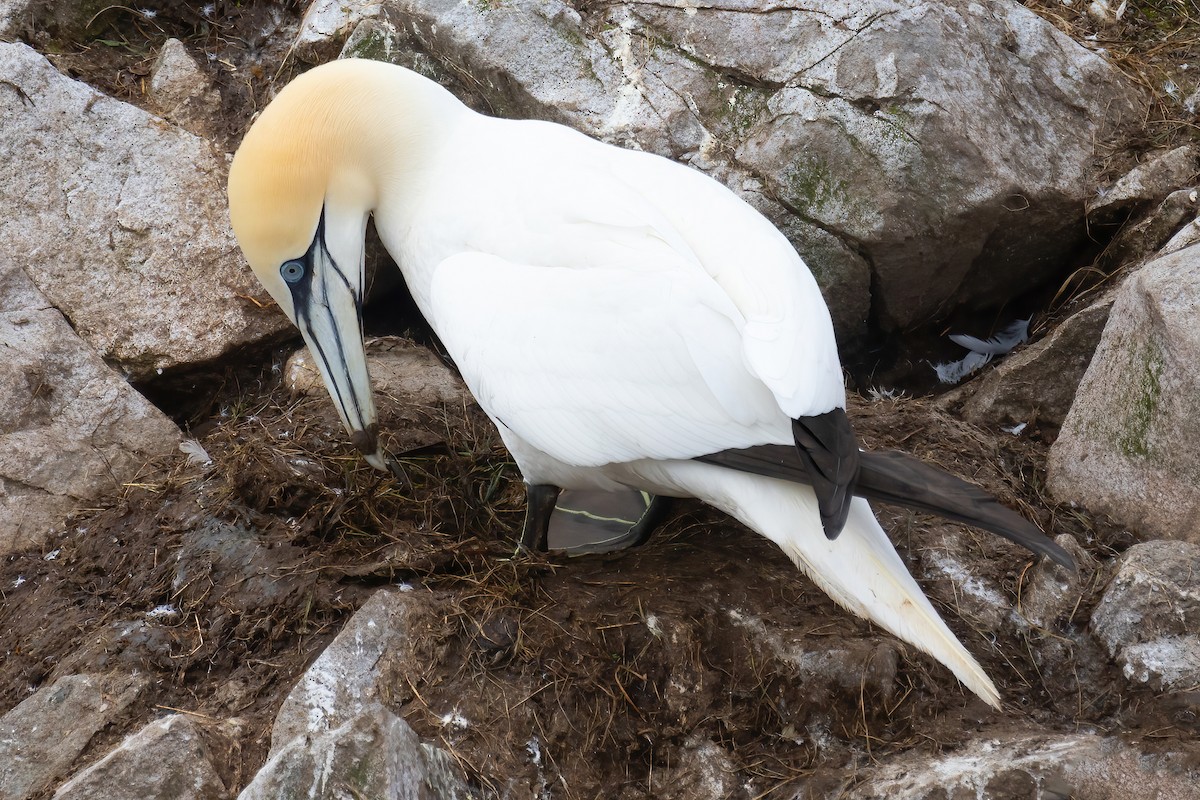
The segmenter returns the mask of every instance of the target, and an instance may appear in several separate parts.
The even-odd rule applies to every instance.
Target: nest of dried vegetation
[[[227,778],[243,785],[266,757],[271,719],[287,691],[354,610],[380,586],[404,584],[420,596],[423,622],[412,624],[411,652],[391,665],[388,700],[426,739],[442,744],[486,788],[556,786],[556,797],[687,796],[699,742],[715,742],[727,767],[764,795],[778,789],[830,792],[850,779],[843,767],[904,750],[951,748],[981,725],[1033,723],[1064,729],[1089,722],[1163,728],[1163,712],[1138,694],[1136,715],[1108,661],[1089,651],[1078,662],[1048,667],[1040,652],[1048,636],[1076,645],[1063,631],[997,630],[983,622],[952,581],[931,571],[927,555],[953,551],[977,577],[1017,598],[1033,561],[1005,542],[903,512],[882,510],[882,521],[946,618],[1002,686],[1010,713],[998,716],[963,692],[942,667],[835,607],[770,544],[698,503],[681,503],[649,545],[637,552],[582,559],[512,556],[523,507],[523,485],[491,426],[475,407],[382,408],[383,422],[408,474],[409,486],[368,468],[349,447],[326,398],[294,399],[267,374],[215,400],[216,418],[197,429],[211,465],[179,456],[150,470],[109,506],[88,511],[41,551],[17,554],[0,566],[0,588],[24,582],[0,604],[0,639],[19,644],[0,661],[0,709],[63,674],[110,669],[136,670],[154,677],[151,691],[96,749],[167,708],[244,723]],[[925,402],[889,400],[855,405],[856,422],[870,447],[901,447],[991,489],[1056,533],[1070,532],[1105,559],[1132,543],[1127,535],[1050,504],[1041,494],[1044,445],[966,426]],[[1096,583],[1081,592],[1068,627],[1083,628],[1096,599]],[[786,655],[801,652],[818,661],[829,652],[838,678]]]

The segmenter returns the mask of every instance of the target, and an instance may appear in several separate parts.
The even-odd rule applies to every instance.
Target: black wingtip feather
[[[1074,558],[1035,525],[1002,504],[983,489],[918,460],[912,456],[895,451],[866,451],[860,453],[859,468],[854,493],[868,499],[910,508],[940,516],[989,531],[1012,541],[1071,570],[1076,570]],[[757,447],[727,451],[700,457],[696,460],[746,472],[811,485],[813,481],[810,471],[796,448],[783,445],[765,445]]]
[[[844,409],[836,408],[827,413],[795,419],[791,424],[797,453],[807,470],[817,497],[822,525],[827,539],[834,540],[839,535],[848,517],[850,504],[854,494],[854,485],[859,473],[860,453],[857,440]]]
[[[1038,527],[1001,503],[989,493],[981,488],[908,455],[897,451],[863,452],[859,483],[863,495],[882,502],[910,507],[990,531],[1072,570],[1076,567],[1073,558]]]

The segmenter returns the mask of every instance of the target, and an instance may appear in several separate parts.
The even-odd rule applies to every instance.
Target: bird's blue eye
[[[280,271],[282,278],[289,284],[293,285],[297,283],[304,277],[305,271],[305,267],[304,263],[298,260],[286,261],[281,267]]]

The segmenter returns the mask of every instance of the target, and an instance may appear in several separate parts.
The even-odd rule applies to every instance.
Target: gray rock
[[[0,183],[0,203],[7,211],[0,222],[5,254],[104,358],[138,379],[177,365],[213,359],[229,349],[287,329],[287,319],[273,310],[261,308],[248,298],[262,292],[241,259],[229,228],[224,187],[227,157],[202,140],[139,109],[104,96],[60,74],[46,59],[25,45],[0,43],[0,113],[6,121],[0,134],[0,162],[22,166],[6,172]]]
[[[791,12],[796,23],[795,71],[769,100],[735,156],[763,180],[768,192],[794,211],[853,242],[872,263],[874,299],[884,318],[902,327],[934,315],[943,303],[993,302],[1059,263],[1085,236],[1078,206],[1091,193],[1093,177],[1091,128],[1101,96],[1113,103],[1114,121],[1128,118],[1137,105],[1133,92],[1107,65],[1025,9],[1010,3],[945,3],[898,2],[824,5],[825,20]],[[707,47],[739,56],[756,49],[710,38]]]
[[[380,337],[367,341],[367,361],[374,391],[399,405],[431,406],[441,404],[460,406],[466,402],[473,402],[465,385],[460,378],[428,349],[401,337]],[[308,349],[303,347],[288,359],[284,374],[286,384],[293,393],[325,398],[328,394]]]
[[[1200,242],[1200,217],[1196,217],[1178,230],[1159,251],[1158,255],[1168,255]]]
[[[820,287],[834,323],[836,338],[843,348],[852,347],[866,333],[871,301],[871,268],[866,260],[837,236],[820,228],[802,222],[781,208],[776,208],[764,200],[758,205],[785,234],[801,254]]]
[[[1195,765],[1200,748],[1189,742],[1177,743],[1172,752],[1144,752],[1118,738],[1085,733],[1064,734],[1036,731],[1015,734],[1003,731],[976,739],[948,754],[919,756],[906,752],[883,760],[880,766],[858,771],[853,788],[842,795],[852,800],[905,798],[909,800],[945,800],[949,798],[1030,798],[1034,800],[1063,800],[1074,797],[1096,800],[1124,800],[1153,797],[1159,800],[1184,800],[1195,797],[1200,772]]]
[[[239,796],[239,800],[275,800],[279,798],[321,800],[351,800],[355,798],[387,798],[391,800],[450,800],[474,797],[450,755],[441,750],[422,744],[407,723],[376,702],[350,716],[337,727],[307,736],[300,736],[276,751]]]
[[[1075,560],[1076,570],[1069,570],[1047,559],[1040,559],[1031,568],[1020,597],[1019,611],[1026,620],[1039,628],[1052,630],[1078,607],[1084,594],[1090,590],[1090,582],[1098,567],[1096,560],[1082,548],[1074,538],[1066,533],[1055,537],[1055,542],[1065,549]]]
[[[1200,210],[1200,187],[1180,189],[1172,192],[1155,207],[1143,216],[1125,223],[1097,260],[1097,266],[1104,270],[1111,270],[1127,264],[1139,262],[1163,248],[1192,221]]]
[[[72,511],[85,502],[120,492],[121,483],[131,480],[150,458],[175,451],[182,435],[176,426],[98,358],[78,337],[60,313],[38,298],[21,269],[4,266],[9,254],[0,255],[0,274],[10,278],[0,283],[11,291],[2,300],[6,305],[27,304],[27,310],[0,311],[0,339],[5,357],[0,364],[0,395],[6,399],[0,411],[0,553],[39,544]]]
[[[651,151],[684,161],[726,182],[787,232],[832,298],[839,334],[861,331],[862,310],[876,303],[886,321],[903,326],[927,318],[954,301],[990,303],[1058,264],[1086,236],[1081,207],[1092,191],[1094,136],[1105,137],[1139,115],[1139,96],[1112,68],[1024,8],[1002,1],[943,4],[906,0],[825,4],[821,9],[706,7],[616,3],[575,8],[557,0],[467,4],[448,0],[388,0],[383,16],[404,41],[380,45],[386,25],[362,34],[355,54],[388,57],[448,82],[492,114],[556,120],[613,143]],[[839,241],[839,249],[812,245],[817,230]],[[428,55],[435,68],[416,63],[412,51]]]
[[[151,70],[149,86],[149,97],[155,109],[167,120],[200,136],[206,136],[210,134],[211,119],[219,110],[221,97],[209,78],[201,69],[180,40],[171,38],[164,43]]]
[[[348,723],[380,702],[379,675],[385,653],[401,658],[408,648],[408,630],[414,605],[408,594],[400,591],[382,590],[375,593],[359,610],[302,677],[283,703],[273,725],[271,753],[273,757],[296,741],[323,735]]]
[[[1089,216],[1094,217],[1110,218],[1118,211],[1141,202],[1160,201],[1173,191],[1191,185],[1200,174],[1200,149],[1193,145],[1186,145],[1149,158],[1138,165],[1088,203],[1086,209]]]
[[[1092,630],[1120,665],[1127,679],[1167,691],[1194,689],[1200,682],[1200,545],[1175,541],[1152,541],[1133,546],[1121,557],[1118,570],[1093,613]]]
[[[963,404],[960,413],[968,421],[982,427],[1035,421],[1059,426],[1063,424],[1080,383],[1098,346],[1114,300],[1111,293],[1065,319],[1042,339],[1019,349],[1005,358],[979,379],[968,384],[972,393]]]
[[[129,736],[99,761],[78,773],[60,787],[53,800],[225,800],[230,796],[215,766],[225,754],[213,750],[196,721],[185,714],[174,714],[152,722]],[[208,733],[216,738],[217,746],[227,750],[231,744],[214,732]]]
[[[363,58],[394,63],[401,63],[410,68],[415,68],[408,58],[415,55],[411,49],[404,46],[402,35],[392,22],[389,13],[384,12],[378,17],[367,18],[356,25],[348,36],[338,58]],[[428,70],[417,70],[425,74]]]
[[[1153,261],[1129,277],[1119,290],[1099,347],[1083,379],[1059,437],[1049,455],[1048,487],[1060,501],[1077,503],[1145,533],[1161,537],[1200,540],[1200,419],[1196,414],[1196,398],[1200,396],[1200,329],[1195,322],[1200,300],[1200,247],[1193,246]]]
[[[433,800],[474,797],[450,755],[435,747],[421,743],[409,725],[382,706],[387,686],[380,681],[388,658],[404,658],[409,649],[409,629],[418,622],[417,604],[407,591],[379,590],[366,602],[303,676],[282,705],[273,725],[269,761],[240,795],[238,800],[253,800],[282,797],[329,798],[378,797]]]
[[[326,60],[335,53],[336,42],[345,38],[360,21],[368,20],[380,14],[383,3],[378,0],[313,0],[305,12],[293,45],[293,50],[298,57],[310,61]]]
[[[52,685],[44,687],[0,718],[0,800],[22,800],[46,792],[63,777],[94,736],[138,697],[146,683],[144,678],[120,675],[73,675],[61,678]]]
[[[10,36],[19,24],[20,17],[30,4],[30,0],[0,0],[0,36]]]

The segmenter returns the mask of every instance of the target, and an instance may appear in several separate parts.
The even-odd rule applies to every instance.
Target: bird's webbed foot
[[[526,484],[527,492],[527,504],[525,520],[517,552],[545,552],[548,548],[548,532],[552,515],[561,489],[551,484]]]

